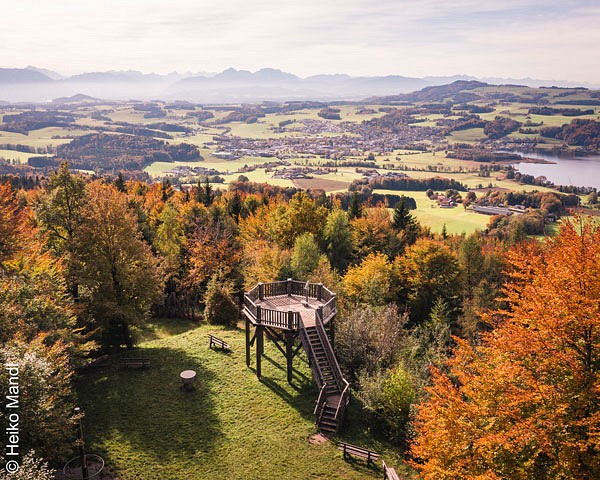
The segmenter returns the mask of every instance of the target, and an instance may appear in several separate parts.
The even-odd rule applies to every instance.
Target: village
[[[370,152],[374,152],[380,155],[391,154],[394,150],[414,148],[417,142],[431,142],[442,141],[441,129],[433,127],[413,127],[409,125],[400,126],[392,133],[384,131],[376,125],[365,122],[359,124],[346,122],[336,124],[331,121],[311,120],[300,120],[304,127],[299,129],[285,127],[284,131],[305,133],[307,135],[294,135],[272,138],[244,138],[232,135],[220,135],[212,137],[214,141],[205,145],[216,148],[215,157],[228,160],[238,159],[244,156],[267,157],[275,157],[282,159],[317,156],[329,159],[337,160],[364,155]],[[423,148],[422,143],[419,148]]]

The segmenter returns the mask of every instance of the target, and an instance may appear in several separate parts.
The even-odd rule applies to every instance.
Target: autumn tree
[[[130,348],[134,344],[130,328],[139,325],[147,316],[153,303],[158,302],[162,298],[163,281],[157,259],[152,255],[149,245],[142,240],[135,214],[129,207],[126,195],[117,191],[115,187],[96,182],[86,185],[87,203],[82,213],[83,221],[76,248],[78,281],[85,290],[85,300],[90,312],[102,330],[105,343],[125,344]]]
[[[402,295],[410,308],[412,321],[417,323],[425,320],[428,316],[436,298],[442,298],[451,309],[456,308],[460,289],[459,278],[460,270],[456,256],[447,245],[439,241],[421,238],[413,245],[409,247],[403,257],[398,257],[396,263],[402,283]]]
[[[8,182],[4,184],[0,184],[0,264],[4,261],[12,256],[20,247],[20,235],[23,231],[24,216],[17,204],[14,193]]]
[[[271,211],[267,220],[267,224],[263,226],[269,235],[269,239],[276,242],[283,248],[292,248],[296,237],[304,233],[312,233],[317,240],[321,239],[324,225],[329,211],[323,206],[319,206],[307,193],[300,191],[293,196],[288,205],[280,204],[277,209]]]
[[[188,274],[189,280],[200,286],[205,286],[214,273],[220,270],[227,276],[231,277],[237,275],[240,257],[239,247],[237,239],[237,228],[234,221],[219,207],[213,205],[209,210],[209,217],[203,223],[198,223],[188,239],[189,270]]]
[[[345,295],[352,301],[356,303],[363,303],[371,305],[383,305],[395,299],[398,286],[398,278],[394,266],[388,259],[386,255],[379,253],[372,253],[365,258],[360,264],[349,268],[344,277],[342,282]]]
[[[265,240],[258,239],[252,242],[244,242],[242,262],[246,289],[250,289],[258,283],[261,282],[265,283],[288,278],[292,276],[291,265],[291,254],[289,250],[280,248],[280,247]]]
[[[388,209],[383,206],[379,206],[365,210],[360,218],[356,218],[351,222],[352,228],[354,256],[358,259],[363,259],[368,255],[374,253],[385,253],[392,259],[398,251],[400,246],[393,227],[391,217]]]
[[[7,395],[15,395],[9,389],[9,376],[11,372],[5,365],[16,365],[12,373],[17,373],[19,381],[18,403],[19,423],[19,447],[24,451],[35,450],[37,454],[46,459],[56,459],[68,452],[68,445],[72,430],[70,420],[74,405],[74,397],[70,381],[72,372],[66,346],[63,342],[57,341],[49,345],[47,334],[41,333],[30,339],[18,336],[0,346],[0,364],[4,365],[0,372],[0,394],[4,400]],[[10,410],[3,407],[0,411],[0,424],[4,429],[8,426]]]
[[[70,172],[67,162],[62,162],[58,170],[51,175],[48,187],[48,193],[42,197],[36,206],[36,213],[42,230],[46,235],[48,245],[56,255],[62,258],[66,262],[70,291],[74,298],[79,297],[78,285],[74,272],[74,258],[77,239],[83,220],[83,210],[86,202],[85,181],[80,176],[74,175]]]
[[[296,238],[291,254],[291,265],[294,277],[300,280],[306,280],[309,274],[316,269],[321,256],[321,252],[317,243],[311,233],[304,233]]]
[[[482,345],[477,348],[461,340],[449,365],[448,376],[435,369],[428,400],[420,406],[415,428],[417,435],[412,447],[414,465],[425,479],[563,479],[592,480],[600,477],[600,285],[597,280],[600,273],[600,228],[590,222],[580,225],[564,224],[557,237],[542,244],[530,243],[515,247],[508,255],[509,278],[503,290],[507,307],[487,315],[487,321],[495,325],[495,329],[483,335]]]

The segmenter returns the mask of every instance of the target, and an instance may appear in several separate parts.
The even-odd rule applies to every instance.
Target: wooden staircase
[[[305,326],[301,321],[300,335],[303,346],[308,356],[313,376],[320,390],[314,412],[317,418],[316,423],[320,430],[325,433],[336,433],[342,425],[349,400],[349,394],[348,383],[344,378],[321,320],[317,314],[314,326]]]

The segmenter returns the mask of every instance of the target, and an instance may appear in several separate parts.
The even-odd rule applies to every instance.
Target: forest
[[[151,184],[115,178],[94,178],[72,173],[64,162],[47,180],[19,190],[20,181],[0,185],[0,362],[17,364],[26,375],[21,376],[21,449],[30,455],[28,479],[47,480],[46,462],[56,466],[71,454],[71,423],[78,394],[73,382],[78,368],[99,354],[134,348],[140,330],[151,316],[180,318],[193,324],[238,325],[241,294],[258,283],[290,278],[320,282],[338,294],[339,316],[336,327],[335,349],[353,392],[379,435],[387,439],[419,479],[593,479],[599,477],[600,302],[600,226],[582,216],[563,223],[557,237],[542,242],[528,238],[521,219],[505,218],[503,235],[494,234],[501,219],[492,217],[489,231],[463,235],[434,234],[411,216],[408,202],[398,201],[394,208],[353,195],[344,207],[338,198],[298,191],[286,198],[273,188],[252,188],[245,182],[231,185],[228,191],[214,190],[208,182],[178,192],[167,181]],[[548,211],[558,208],[550,194],[529,198],[497,198],[506,203],[534,201]],[[0,396],[7,396],[7,369],[0,372]],[[0,410],[0,421],[7,423],[7,410]]]
[[[121,127],[133,135],[90,134],[75,138],[67,144],[61,145],[57,148],[56,158],[36,159],[28,162],[35,165],[39,161],[52,165],[58,165],[62,159],[70,160],[74,168],[87,170],[110,171],[114,169],[120,170],[139,171],[153,162],[159,161],[170,162],[178,160],[182,161],[186,160],[197,161],[203,160],[196,146],[184,143],[171,145],[162,140],[154,138],[134,128],[127,130],[128,127]],[[149,133],[154,131],[146,129]]]

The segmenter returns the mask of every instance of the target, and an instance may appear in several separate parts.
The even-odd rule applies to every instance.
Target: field
[[[70,130],[54,127],[49,127],[32,131],[27,135],[12,132],[0,131],[0,144],[19,144],[28,145],[34,147],[40,147],[55,146],[67,143],[73,138],[92,132],[85,130],[78,130],[76,129]],[[34,154],[29,154],[29,156],[34,156]]]
[[[440,208],[435,201],[430,200],[425,193],[421,191],[417,192],[413,191],[403,192],[379,189],[374,191],[375,193],[388,194],[402,194],[414,198],[417,204],[417,208],[411,212],[419,222],[431,228],[434,233],[441,233],[445,225],[448,234],[460,234],[464,233],[469,234],[476,230],[484,230],[490,220],[490,216],[477,214],[469,210],[465,210],[462,205],[452,208]]]
[[[318,393],[304,357],[295,360],[294,386],[287,385],[281,354],[269,342],[265,342],[266,350],[262,381],[245,365],[244,333],[240,330],[205,325],[198,327],[182,321],[155,321],[143,335],[144,339],[137,350],[120,356],[149,358],[152,366],[145,370],[120,370],[114,366],[106,371],[79,376],[78,383],[82,409],[86,412],[85,425],[88,452],[101,455],[117,472],[120,480],[197,480],[215,478],[248,480],[275,479],[365,479],[381,477],[381,469],[367,468],[363,462],[346,462],[332,441],[316,446],[307,441],[316,430],[312,410]],[[360,405],[354,399],[340,439],[380,451],[386,462],[398,466],[399,461],[394,449],[370,436],[367,420],[361,412]],[[180,388],[179,371],[193,369],[199,374],[195,391],[187,392]],[[234,350],[229,354],[208,349],[207,335],[210,331],[231,344]]]
[[[0,158],[7,160],[15,161],[17,163],[27,163],[27,159],[34,156],[42,156],[34,153],[21,152],[13,150],[8,150],[0,149]]]
[[[455,131],[443,137],[446,130],[465,113],[464,101],[455,99],[453,89],[441,86],[437,100],[419,100],[419,92],[414,93],[416,100],[399,101],[398,106],[381,97],[372,104],[341,104],[329,105],[339,111],[340,120],[325,120],[319,103],[200,106],[179,108],[157,100],[152,102],[151,109],[160,110],[160,117],[144,118],[147,110],[132,102],[71,105],[69,110],[76,119],[68,128],[51,127],[31,130],[27,135],[0,130],[0,144],[22,144],[38,148],[55,147],[79,136],[102,130],[115,135],[120,126],[147,128],[150,123],[166,123],[165,131],[173,138],[163,140],[171,144],[187,143],[197,147],[203,161],[159,161],[146,166],[144,170],[153,181],[168,177],[176,184],[197,183],[202,177],[197,175],[175,177],[170,171],[177,166],[200,166],[217,170],[225,182],[213,184],[215,188],[226,188],[242,174],[253,182],[308,189],[321,189],[328,193],[345,192],[353,181],[364,177],[357,168],[376,168],[379,174],[401,171],[412,177],[421,179],[439,176],[455,179],[471,189],[494,188],[547,191],[545,187],[530,187],[504,180],[504,174],[492,171],[489,176],[479,176],[480,169],[487,164],[445,157],[459,143],[474,146],[476,151],[523,150],[523,141],[538,140],[536,147],[542,149],[562,147],[562,140],[539,137],[539,133],[522,133],[515,131],[491,144],[482,127]],[[507,85],[479,87],[465,90],[469,95],[476,94],[475,100],[466,102],[472,107],[494,108],[491,112],[477,114],[481,120],[491,121],[497,116],[509,117],[522,123],[530,121],[543,127],[567,124],[576,119],[595,120],[599,118],[600,107],[585,105],[596,101],[596,93],[584,90],[545,88],[535,89]],[[428,205],[418,211],[419,220],[439,232],[445,220],[449,232],[471,231],[482,224],[466,212],[460,216],[455,210],[440,212]],[[272,167],[239,172],[245,166],[252,166],[280,160],[290,162],[289,168],[334,166],[335,170],[323,175],[308,171],[293,172],[295,177],[305,175],[313,178],[275,179]],[[557,109],[550,115],[529,114],[529,109],[541,105],[561,109],[591,109],[594,113],[572,117]],[[24,164],[32,154],[0,149],[0,159]],[[201,121],[192,115],[209,111],[212,117]],[[29,114],[27,108],[7,108],[7,112]],[[118,165],[112,167],[102,174],[114,175]],[[184,126],[187,132],[173,131],[175,125]],[[396,124],[396,114],[409,117]],[[582,101],[582,105],[560,103],[566,101]],[[527,96],[544,99],[538,102],[528,100]],[[373,165],[365,164],[366,159],[374,160]],[[149,152],[134,152],[139,156]],[[236,160],[224,160],[228,155]],[[175,158],[194,158],[190,155]],[[44,114],[43,105],[38,112]]]

